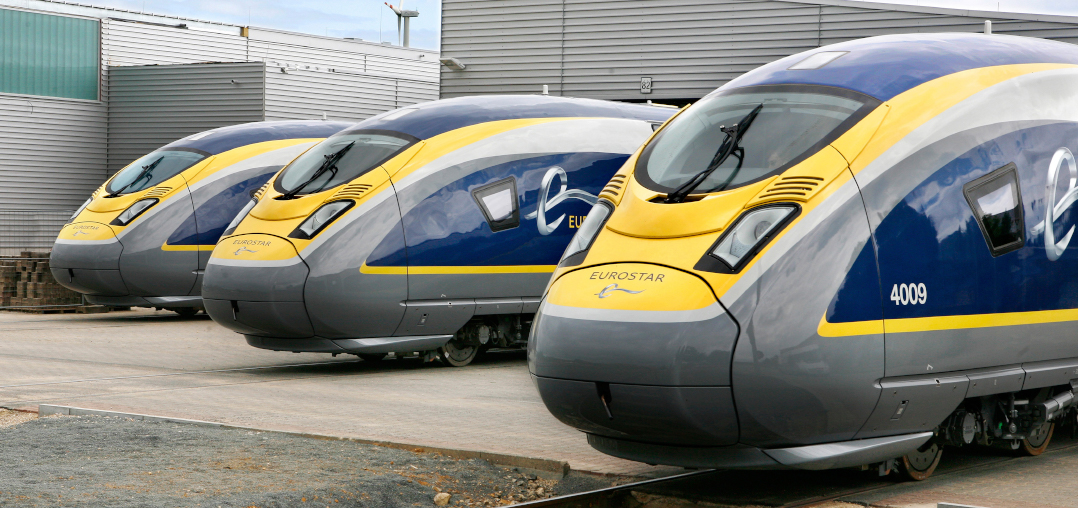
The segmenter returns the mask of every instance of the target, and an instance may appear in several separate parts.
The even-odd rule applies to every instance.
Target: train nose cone
[[[262,234],[250,234],[228,238],[217,245],[207,265],[203,280],[202,295],[206,311],[217,323],[247,336],[249,342],[262,337],[288,340],[312,337],[314,333],[304,304],[303,289],[309,270],[290,241],[280,237]]]
[[[50,266],[54,279],[65,287],[84,294],[99,296],[127,296],[129,292],[120,274],[119,261],[123,246],[116,237],[112,228],[105,224],[92,222],[79,222],[65,225],[58,236],[50,257]]]
[[[739,328],[716,299],[707,283],[691,274],[663,266],[644,264],[615,264],[583,269],[565,275],[553,284],[537,316],[529,342],[529,366],[541,396],[550,411],[563,422],[589,434],[589,443],[607,453],[637,459],[617,452],[617,441],[663,445],[722,446],[737,443],[738,429],[730,387],[730,361]]]

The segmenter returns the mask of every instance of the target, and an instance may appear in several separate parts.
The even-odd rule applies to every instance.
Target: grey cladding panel
[[[118,66],[230,61],[235,62],[247,61],[247,40],[237,35],[183,29],[105,19],[102,25],[102,39],[103,63],[108,66]]]
[[[106,147],[106,106],[100,102],[24,97],[0,94],[0,205],[0,209],[49,210],[76,210],[105,179]]]
[[[442,69],[442,98],[474,94],[535,93],[546,83],[552,94],[605,99],[697,99],[739,75],[777,59],[828,44],[877,35],[917,32],[979,32],[984,29],[981,14],[955,9],[904,8],[899,5],[886,9],[861,7],[852,2],[821,5],[807,1],[743,0],[518,0],[499,2],[497,11],[477,0],[444,0],[443,7],[442,55],[456,58],[468,65],[464,71]],[[1026,19],[992,18],[994,33],[1040,37],[1078,43],[1078,23],[1067,23],[1065,17],[1049,17],[1042,21],[1028,15]],[[653,77],[652,94],[640,94],[640,77]]]
[[[109,102],[109,131],[110,135],[108,167],[110,172],[115,172],[139,157],[175,140],[198,132],[229,125],[263,120],[264,63],[246,63],[162,66],[113,67],[110,73]]]
[[[294,70],[287,73],[275,72],[273,67],[269,67],[266,79],[266,120],[320,119],[324,112],[329,120],[352,121],[356,122],[397,107],[397,80],[386,78],[315,71]],[[426,95],[433,99],[433,93]]]
[[[563,0],[506,0],[493,10],[488,3],[475,1],[443,2],[442,39],[441,50],[443,55],[458,58],[469,67],[463,71],[451,70],[443,66],[441,70],[441,98],[482,93],[535,93],[541,91],[543,84],[548,84],[552,94],[560,94],[561,36],[563,17]],[[486,55],[488,61],[472,60],[472,56]],[[467,24],[468,28],[457,30],[457,24]]]
[[[1022,364],[1026,372],[1025,381],[1022,388],[1026,390],[1051,386],[1066,386],[1073,380],[1078,380],[1078,359],[1055,360]]]

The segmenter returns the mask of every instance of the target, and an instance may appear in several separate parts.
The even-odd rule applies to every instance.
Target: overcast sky
[[[82,3],[237,24],[279,29],[338,37],[355,37],[370,41],[383,41],[397,43],[396,17],[380,0],[103,0],[81,0]],[[1068,0],[908,0],[887,2],[905,4],[994,11],[1078,15],[1078,1]],[[438,50],[441,0],[404,0],[404,8],[419,10],[420,16],[412,21],[412,46]],[[493,9],[499,0],[490,0]]]

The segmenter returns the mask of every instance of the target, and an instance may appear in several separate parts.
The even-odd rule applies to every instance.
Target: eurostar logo
[[[77,236],[81,234],[89,234],[82,230],[78,230],[71,235],[73,237]]]
[[[247,247],[242,247],[234,252],[234,256],[238,256],[240,253],[245,252],[255,253],[259,251],[257,251],[248,249]]]
[[[606,298],[613,295],[613,292],[618,291],[624,292],[630,294],[638,294],[644,292],[644,290],[635,291],[621,288],[619,288],[617,282],[609,285],[604,288],[600,292],[595,295],[601,299]]]

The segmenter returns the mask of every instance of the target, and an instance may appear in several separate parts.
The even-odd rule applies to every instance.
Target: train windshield
[[[156,151],[144,156],[130,164],[111,179],[105,189],[109,196],[117,196],[143,190],[154,186],[176,175],[206,158],[209,155],[204,152],[198,152],[181,149],[169,149]]]
[[[636,166],[636,178],[647,187],[660,192],[670,192],[706,170],[716,161],[732,126],[745,118],[757,107],[762,107],[742,137],[735,156],[730,156],[696,187],[694,193],[704,193],[739,187],[782,171],[817,152],[879,105],[875,99],[853,92],[827,87],[781,85],[745,88],[706,97],[677,117],[645,148]]]
[[[407,135],[385,131],[356,131],[335,135],[314,146],[291,163],[276,180],[274,184],[276,190],[284,194],[283,198],[304,194],[316,193],[348,182],[374,169],[415,143],[417,139]]]

